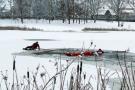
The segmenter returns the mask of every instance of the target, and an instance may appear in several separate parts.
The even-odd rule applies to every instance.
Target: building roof
[[[98,14],[101,15],[105,15],[106,11],[109,10],[112,15],[115,15],[115,12],[108,7],[107,4],[104,4],[104,6],[102,6],[101,10],[100,8]],[[125,8],[122,8],[122,13],[126,13],[130,14],[135,15],[135,10],[128,5],[127,4]]]
[[[106,11],[109,10],[111,14],[111,15],[115,15],[114,11],[110,9],[107,5],[105,5],[101,7],[101,10],[100,8],[98,14],[103,15],[105,15]]]

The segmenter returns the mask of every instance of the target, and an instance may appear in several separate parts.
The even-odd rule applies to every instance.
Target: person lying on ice
[[[40,46],[39,46],[38,42],[33,43],[31,46],[28,46],[22,49],[25,50],[36,50],[36,49],[40,50]]]

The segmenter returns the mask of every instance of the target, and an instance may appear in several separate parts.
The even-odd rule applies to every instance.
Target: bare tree
[[[89,0],[84,2],[84,13],[83,16],[84,16],[84,24],[88,22],[87,20],[88,20],[88,16],[91,16],[91,14],[90,14],[91,12],[89,13],[89,10],[88,9],[89,9],[89,2],[88,2]],[[98,11],[97,11],[98,14]],[[95,19],[95,20],[97,20]],[[95,22],[96,22],[96,21]]]
[[[72,3],[72,14],[73,24],[75,20],[75,0],[72,0],[71,5]]]
[[[49,24],[51,19],[52,13],[52,1],[50,0],[48,0],[48,12]]]
[[[0,17],[2,13],[5,9],[6,5],[5,3],[4,5],[4,0],[0,0]]]
[[[99,10],[102,6],[103,4],[103,0],[85,0],[85,2],[88,2],[87,7],[87,8],[91,15],[93,20],[94,20],[94,24],[95,23],[98,15]]]
[[[78,18],[79,20],[79,25],[81,21],[81,19],[83,16],[84,12],[84,8],[82,7],[85,5],[83,5],[81,0],[78,0],[78,2],[75,2],[74,5],[74,17]],[[77,19],[76,22],[77,24]]]
[[[33,0],[13,0],[13,13],[16,17],[21,19],[21,23],[25,22],[24,21],[23,19],[27,17],[30,17],[31,12],[30,14],[31,10],[31,1]]]
[[[131,7],[131,9],[132,7],[135,12],[135,0],[128,0],[128,3]]]
[[[72,0],[67,0],[67,14],[68,22],[70,25],[71,13],[71,3],[70,5],[71,1]]]
[[[47,17],[47,20],[50,16],[49,17],[50,13],[50,10],[49,6],[50,4],[48,0],[34,0],[33,3],[32,8],[33,12],[33,16],[37,19],[39,19]]]
[[[8,0],[8,1],[10,8],[10,18],[13,18],[13,7],[12,9],[13,5],[13,0]]]
[[[18,13],[19,19],[20,17],[22,24],[23,22],[23,0],[16,0],[17,7]]]
[[[120,22],[122,14],[122,9],[126,7],[125,6],[124,4],[125,0],[108,0],[109,4],[108,5],[111,10],[113,10],[116,15],[116,19],[118,22],[118,28],[120,26]]]
[[[64,0],[60,0],[60,10],[63,23],[65,22],[65,4]]]

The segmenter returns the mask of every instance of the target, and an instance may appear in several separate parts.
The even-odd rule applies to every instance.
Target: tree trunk
[[[120,27],[120,21],[118,19],[118,27]]]
[[[21,18],[21,22],[23,25],[23,18]]]
[[[120,27],[120,18],[118,14],[117,19],[118,23],[118,27]]]
[[[94,23],[96,23],[96,15],[94,15]]]
[[[65,20],[64,17],[62,21],[64,24]]]
[[[68,20],[68,24],[70,24],[70,17]]]
[[[20,8],[20,12],[21,16],[20,19],[21,17],[21,22],[23,25],[23,10],[24,9]]]
[[[80,16],[79,18],[79,25],[80,23]]]

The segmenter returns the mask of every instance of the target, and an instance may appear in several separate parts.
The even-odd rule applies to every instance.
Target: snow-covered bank
[[[62,20],[57,20],[51,21],[51,22],[50,24],[48,20],[24,20],[24,21],[23,25],[20,21],[20,20],[5,19],[1,19],[0,22],[1,25],[0,26],[11,26],[24,27],[33,28],[40,29],[46,31],[77,31],[79,32],[83,30],[81,29],[88,28],[100,28],[105,29],[103,28],[108,29],[115,29],[113,28],[117,29],[130,30],[135,30],[135,22],[121,22],[123,25],[123,27],[118,27],[117,22],[113,21],[115,22],[99,21],[98,20],[95,24],[92,20],[87,21],[89,22],[85,24],[84,23],[82,20],[80,24],[76,23],[72,23],[72,20],[70,25],[69,23],[68,25],[68,22],[62,23]]]

